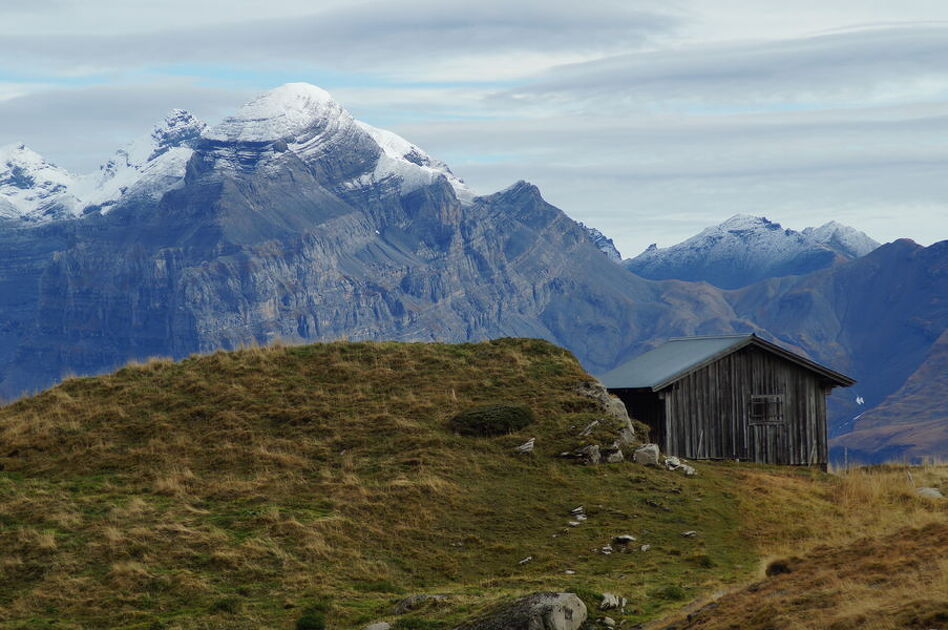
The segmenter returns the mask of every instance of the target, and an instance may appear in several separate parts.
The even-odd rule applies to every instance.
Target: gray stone
[[[697,531],[693,530],[689,530],[681,533],[682,537],[693,537],[697,536]]]
[[[386,622],[378,622],[364,627],[363,630],[390,630],[392,626]]]
[[[679,458],[673,456],[669,456],[664,458],[664,462],[665,466],[668,470],[675,470],[681,467],[682,463]]]
[[[683,464],[679,469],[687,476],[695,476],[697,473],[696,469],[689,465]]]
[[[572,593],[562,593],[547,592],[532,594],[509,603],[500,605],[485,615],[462,624],[455,630],[578,630],[587,619],[587,609],[579,597]]]
[[[530,454],[534,451],[535,443],[535,438],[531,438],[526,442],[514,448],[514,451],[519,454]]]
[[[657,444],[646,444],[634,450],[633,458],[636,463],[644,465],[657,466],[659,465],[660,450]]]
[[[936,488],[932,487],[921,487],[916,490],[917,495],[922,497],[929,498],[944,498],[944,496],[940,490]]]
[[[627,599],[612,593],[603,593],[603,598],[599,606],[599,610],[623,609],[627,603]]]
[[[599,620],[601,624],[605,626],[610,628],[614,628],[616,624],[615,620],[607,616]]]
[[[573,454],[583,463],[589,465],[596,465],[600,463],[602,458],[599,445],[592,444],[578,449]]]
[[[622,451],[617,447],[611,448],[602,450],[602,455],[605,462],[610,464],[615,463],[619,463],[624,461],[624,456]]]
[[[624,535],[614,536],[612,543],[619,545],[627,545],[637,540],[636,537],[628,534],[622,534]]]
[[[396,615],[404,614],[430,604],[437,604],[447,600],[448,596],[441,594],[414,594],[399,601],[396,605],[394,611]]]

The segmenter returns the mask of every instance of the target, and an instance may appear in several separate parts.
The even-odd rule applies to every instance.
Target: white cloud
[[[653,241],[668,245],[736,212],[756,212],[797,228],[834,218],[862,228],[881,241],[907,235],[925,243],[948,236],[948,177],[948,4],[938,0],[904,0],[900,2],[733,0],[589,0],[580,6],[556,0],[462,2],[458,0],[206,1],[37,0],[30,3],[0,1],[0,144],[21,140],[70,169],[90,169],[117,146],[147,130],[170,107],[184,107],[213,122],[255,92],[292,79],[320,82],[360,119],[398,131],[446,160],[479,191],[490,192],[523,177],[539,185],[545,196],[573,216],[606,231],[629,256]]]

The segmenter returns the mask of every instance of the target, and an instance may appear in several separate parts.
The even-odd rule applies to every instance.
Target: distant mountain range
[[[654,280],[673,279],[708,282],[725,289],[739,288],[770,277],[806,274],[842,261],[851,260],[866,255],[880,244],[856,229],[832,221],[816,228],[807,228],[800,232],[788,229],[763,217],[736,215],[720,224],[709,228],[677,245],[661,249],[653,245],[637,256],[623,262],[625,267],[640,276]]]
[[[0,394],[9,398],[52,384],[68,374],[92,374],[153,355],[176,356],[280,339],[290,342],[337,339],[474,340],[503,336],[540,336],[571,349],[592,372],[602,372],[671,336],[752,331],[796,349],[856,377],[861,383],[834,398],[834,435],[840,448],[871,459],[876,453],[922,456],[943,443],[906,446],[904,436],[933,436],[932,431],[906,428],[916,421],[945,423],[946,417],[919,385],[940,369],[938,343],[946,327],[945,244],[924,248],[906,241],[880,246],[860,232],[834,223],[796,233],[762,218],[737,216],[670,249],[651,249],[624,264],[609,237],[575,222],[544,200],[535,186],[522,181],[494,194],[477,195],[443,163],[403,138],[357,121],[323,90],[306,84],[288,84],[258,97],[213,128],[178,109],[90,175],[71,175],[20,144],[0,149]],[[874,436],[845,447],[846,435]],[[901,429],[887,431],[897,415]]]

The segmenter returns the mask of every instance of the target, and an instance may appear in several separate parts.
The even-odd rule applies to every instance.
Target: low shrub
[[[449,424],[453,431],[460,434],[470,436],[490,436],[505,435],[521,429],[533,423],[534,419],[533,412],[527,407],[522,405],[502,404],[496,404],[475,407],[465,410],[450,419]]]

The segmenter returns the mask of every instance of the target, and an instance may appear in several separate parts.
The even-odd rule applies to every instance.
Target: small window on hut
[[[782,397],[779,395],[755,395],[751,397],[750,423],[779,423],[783,421],[782,402]]]

